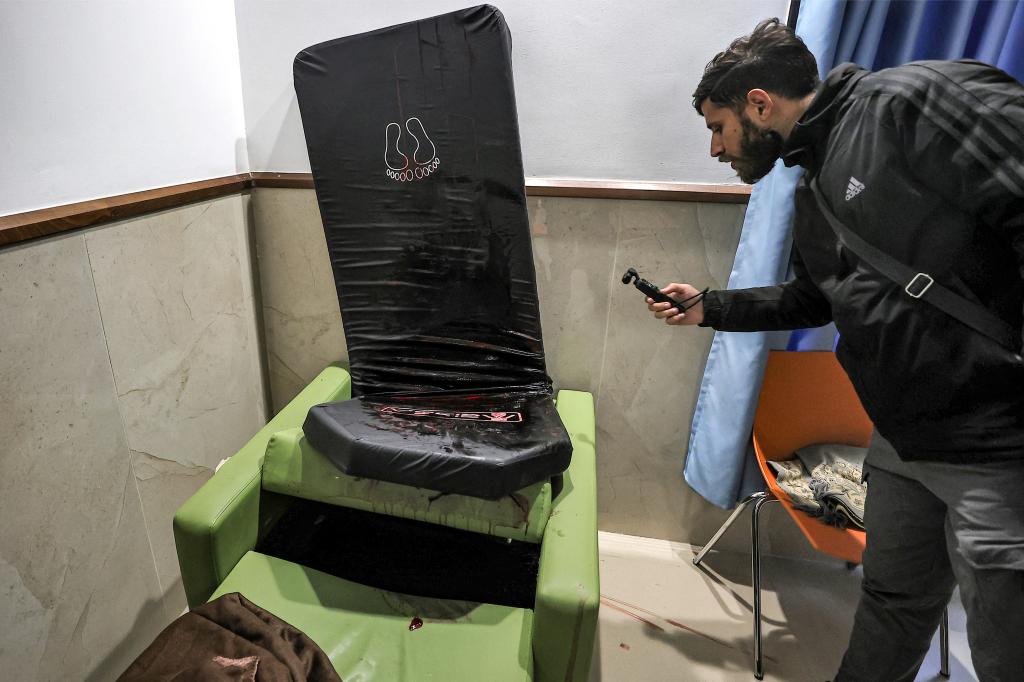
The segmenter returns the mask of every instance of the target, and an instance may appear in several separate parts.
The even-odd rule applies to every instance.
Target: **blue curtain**
[[[972,58],[995,65],[1024,81],[1024,3],[1017,0],[961,0],[953,3],[937,0],[802,0],[796,30],[817,58],[822,77],[834,66],[850,60],[874,71],[914,60]],[[832,325],[818,330],[802,330],[789,334],[715,333],[696,406],[684,470],[685,479],[699,494],[720,507],[730,508],[742,497],[765,486],[749,451],[750,432],[768,349],[813,350],[834,348],[836,333]],[[792,198],[801,170],[784,168],[781,163],[752,190],[728,288],[770,285],[786,279],[791,246]]]
[[[916,60],[972,58],[997,66],[1021,81],[1024,76],[1024,3],[1014,0],[960,0],[955,2],[926,0],[877,0],[869,2],[844,2],[841,28],[834,54],[833,64],[851,61],[874,71]],[[814,0],[807,0],[806,4],[819,4]]]

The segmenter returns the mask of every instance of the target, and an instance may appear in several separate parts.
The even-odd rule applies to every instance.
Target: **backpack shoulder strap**
[[[901,287],[908,296],[928,302],[972,329],[1004,346],[1014,352],[1019,352],[1021,344],[1020,333],[1003,320],[984,307],[965,298],[942,285],[927,273],[919,272],[880,250],[844,225],[832,212],[819,188],[816,177],[811,183],[811,188],[821,212],[838,238],[863,260]]]

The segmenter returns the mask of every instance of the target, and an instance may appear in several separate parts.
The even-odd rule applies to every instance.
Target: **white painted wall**
[[[89,0],[0,0],[0,215],[248,171],[233,1],[229,0]]]
[[[469,6],[471,0],[289,0],[0,0],[0,215],[249,171],[308,172],[309,166],[291,78],[292,59],[298,51],[314,43]],[[527,176],[735,183],[732,172],[707,157],[708,135],[690,107],[690,95],[707,60],[763,16],[785,15],[787,0],[507,0],[500,5],[512,30],[518,106]]]
[[[708,60],[737,36],[749,32],[760,19],[770,16],[785,18],[788,0],[497,0],[512,32],[515,77],[525,168],[527,176],[710,182],[738,182],[731,170],[708,157],[709,138],[702,120],[691,109],[691,94]],[[390,0],[381,3],[362,0],[236,0],[236,7],[249,154],[254,171],[309,172],[309,165],[291,78],[292,59],[299,50],[319,42],[471,6],[470,0]]]

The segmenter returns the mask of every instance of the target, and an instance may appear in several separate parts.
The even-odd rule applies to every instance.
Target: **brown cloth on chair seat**
[[[342,682],[325,653],[305,634],[236,593],[230,593],[200,606],[172,622],[119,678],[117,682]]]

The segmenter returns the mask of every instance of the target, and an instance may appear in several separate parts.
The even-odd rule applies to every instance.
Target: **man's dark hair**
[[[719,106],[729,106],[738,111],[751,89],[758,88],[791,99],[799,99],[812,92],[819,82],[816,60],[804,43],[791,29],[776,18],[761,21],[751,34],[735,39],[728,49],[716,55],[706,66],[700,82],[693,96],[693,104],[699,115],[704,115],[700,108],[706,99]]]

